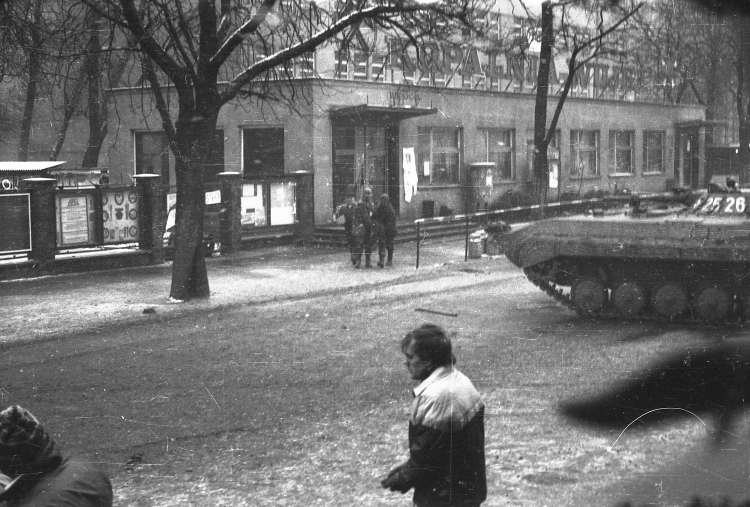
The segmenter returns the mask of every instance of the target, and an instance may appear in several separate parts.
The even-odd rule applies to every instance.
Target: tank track
[[[676,324],[707,324],[725,327],[741,327],[748,322],[747,317],[740,315],[734,315],[722,321],[704,321],[694,316],[692,312],[687,312],[684,316],[677,318],[666,318],[648,308],[636,318],[624,319],[615,309],[608,305],[597,312],[585,312],[575,306],[569,294],[567,294],[553,283],[541,272],[531,267],[526,267],[524,272],[529,280],[536,286],[560,304],[573,311],[581,318],[604,319],[656,322]]]

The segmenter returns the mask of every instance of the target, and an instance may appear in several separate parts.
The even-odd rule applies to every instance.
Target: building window
[[[249,128],[243,130],[243,174],[245,178],[261,175],[284,175],[284,130],[281,126],[277,128]]]
[[[512,180],[516,179],[515,161],[515,132],[512,130],[494,129],[484,129],[485,155],[485,161],[495,163],[495,170],[494,177],[498,180]]]
[[[295,76],[299,78],[313,77],[315,70],[315,57],[313,52],[307,52],[302,55],[294,60]]]
[[[167,186],[170,185],[169,170],[169,150],[167,137],[165,132],[135,132],[135,174],[159,174],[162,178],[162,183]]]
[[[550,141],[547,150],[548,167],[550,174],[550,178],[555,180],[559,179],[561,163],[561,156],[560,145],[561,134],[560,130],[556,130],[554,135]],[[530,182],[534,180],[534,132],[532,128],[527,131],[527,169],[526,180]]]
[[[352,62],[353,72],[352,76],[354,80],[367,80],[368,58],[368,53],[361,50],[355,49],[350,52]]]
[[[578,177],[592,177],[599,176],[600,172],[599,167],[599,131],[589,130],[572,130],[570,135],[571,161],[571,166],[570,170],[571,176]]]
[[[645,131],[643,143],[643,170],[647,173],[663,173],[665,166],[664,160],[665,148],[665,142],[666,132]]]
[[[342,49],[335,52],[335,58],[334,63],[335,67],[334,76],[335,78],[344,79],[348,79],[349,59],[349,53],[347,49]]]
[[[461,146],[462,130],[457,128],[440,128],[418,127],[418,154],[417,161],[418,183],[423,184],[454,184],[460,182]]]
[[[634,174],[634,159],[633,155],[634,141],[634,131],[610,131],[609,136],[609,146],[612,163],[612,173]]]

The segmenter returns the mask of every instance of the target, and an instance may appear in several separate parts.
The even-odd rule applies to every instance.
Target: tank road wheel
[[[657,287],[653,292],[651,298],[651,303],[654,309],[660,316],[668,318],[674,318],[686,311],[688,307],[688,295],[683,286],[675,282],[668,282]]]
[[[708,286],[699,290],[693,300],[692,305],[699,318],[705,321],[723,320],[727,318],[732,308],[733,302],[732,297],[724,288],[717,286]]]
[[[594,314],[601,310],[607,302],[607,290],[603,283],[596,279],[586,278],[578,281],[572,286],[571,293],[571,300],[574,306],[581,312],[585,314]]]
[[[647,305],[647,294],[645,289],[639,282],[624,282],[613,289],[611,296],[611,303],[619,314],[625,318],[633,318],[638,316]]]

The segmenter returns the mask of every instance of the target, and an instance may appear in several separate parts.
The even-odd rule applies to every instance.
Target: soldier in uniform
[[[371,224],[370,215],[365,204],[361,202],[356,202],[356,192],[352,188],[347,195],[347,202],[338,208],[334,216],[334,220],[343,215],[345,221],[344,225],[347,237],[347,241],[349,248],[351,261],[355,268],[360,268],[362,255],[365,248],[365,240],[369,241],[371,230]],[[366,263],[369,262],[369,255],[366,259]]]

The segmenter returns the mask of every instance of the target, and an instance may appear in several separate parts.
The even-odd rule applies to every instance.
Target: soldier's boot
[[[355,260],[354,267],[357,269],[359,269],[361,265],[361,254],[357,254],[359,255],[355,255]]]
[[[365,253],[365,268],[370,268],[372,267],[371,262],[371,254],[367,253],[366,255]]]
[[[379,268],[383,268],[384,266],[384,254],[383,252],[379,252],[379,260],[377,264],[377,265]]]
[[[393,260],[393,248],[388,248],[387,253],[387,259],[386,266],[392,266]]]
[[[352,265],[355,265],[357,261],[357,259],[356,254],[352,252],[351,254],[350,252],[350,258]]]

